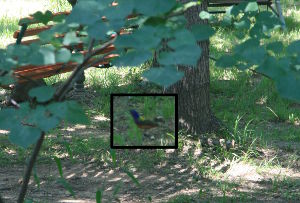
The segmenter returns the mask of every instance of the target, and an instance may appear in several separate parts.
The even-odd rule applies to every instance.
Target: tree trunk
[[[202,54],[197,63],[197,67],[179,67],[179,70],[185,71],[185,77],[180,81],[176,83],[166,90],[168,92],[178,93],[179,125],[180,129],[187,129],[188,133],[200,135],[201,134],[214,131],[219,127],[218,123],[211,111],[210,104],[209,86],[210,82],[209,65],[209,40],[198,42],[198,44],[202,50]],[[185,16],[188,22],[188,27],[194,24],[208,23],[199,19],[199,14],[201,10],[207,10],[207,0],[203,0],[201,5],[190,8],[185,12]],[[179,0],[184,3],[191,1],[192,0]]]

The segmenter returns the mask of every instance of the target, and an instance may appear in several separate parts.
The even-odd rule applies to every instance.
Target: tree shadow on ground
[[[235,169],[229,169],[221,176],[204,175],[207,171],[196,166],[190,164],[191,158],[195,160],[202,156],[202,152],[196,152],[193,148],[178,150],[117,150],[117,166],[115,167],[108,152],[99,150],[96,146],[88,148],[92,152],[89,158],[76,155],[75,162],[71,162],[67,157],[62,159],[63,171],[63,175],[76,194],[75,198],[71,197],[68,191],[61,185],[57,181],[59,173],[54,163],[42,164],[37,164],[37,173],[40,180],[40,187],[39,190],[32,178],[29,189],[28,197],[37,201],[64,202],[72,201],[91,202],[95,202],[95,194],[98,189],[103,190],[103,202],[146,202],[151,196],[152,202],[166,202],[169,200],[183,199],[190,200],[185,202],[197,202],[197,200],[206,201],[284,201],[288,200],[293,201],[300,200],[300,177],[288,178],[279,176],[271,178],[263,174],[258,177],[257,173],[250,168],[249,170],[247,164],[237,163]],[[9,202],[15,202],[16,198],[15,196],[19,189],[20,185],[18,182],[23,172],[23,166],[16,165],[13,167],[2,167],[0,170],[0,187],[5,199]],[[139,185],[128,175],[126,171],[131,171],[138,181]],[[243,169],[240,171],[236,168]],[[98,156],[94,156],[97,152]]]
[[[37,174],[40,180],[40,188],[38,188],[33,178],[30,182],[28,197],[37,201],[60,202],[95,202],[95,194],[98,189],[103,190],[103,202],[147,202],[150,198],[154,202],[168,202],[171,198],[172,202],[231,201],[300,201],[300,184],[299,159],[295,159],[294,171],[290,171],[289,167],[276,169],[260,168],[260,174],[249,164],[245,164],[242,160],[234,162],[226,160],[225,153],[235,153],[235,151],[228,152],[202,148],[198,144],[183,137],[178,150],[117,150],[113,159],[109,143],[109,109],[103,109],[102,104],[107,102],[111,93],[128,92],[128,88],[135,92],[136,86],[124,85],[113,88],[98,87],[100,92],[90,104],[86,106],[88,114],[92,121],[92,126],[74,125],[76,126],[65,125],[50,133],[47,137],[37,163]],[[20,181],[24,171],[25,159],[30,151],[22,151],[11,145],[1,144],[1,162],[6,157],[6,166],[0,166],[0,193],[7,202],[15,202],[17,194],[20,188]],[[60,176],[52,156],[58,156],[62,161],[63,175],[76,194],[74,199],[65,188],[56,181]],[[267,150],[257,160],[271,159],[279,155],[277,150],[282,149],[276,144],[274,153],[270,157]],[[66,149],[66,142],[72,151],[72,156]],[[299,154],[299,146],[292,153]],[[283,149],[282,153],[290,154],[290,152]],[[136,179],[132,178],[132,173]]]

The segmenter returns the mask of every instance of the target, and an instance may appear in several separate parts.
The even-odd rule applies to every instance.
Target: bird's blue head
[[[138,112],[134,110],[130,110],[131,115],[133,116],[134,120],[138,120],[140,116],[139,116]]]

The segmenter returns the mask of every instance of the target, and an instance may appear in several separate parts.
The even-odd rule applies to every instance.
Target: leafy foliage
[[[118,66],[138,66],[151,59],[156,51],[158,61],[161,66],[156,68],[154,67],[144,72],[143,77],[162,86],[168,86],[180,80],[184,74],[177,69],[177,65],[187,65],[195,68],[201,53],[201,48],[197,45],[197,41],[206,40],[216,32],[210,25],[193,25],[190,30],[186,28],[186,20],[181,12],[198,3],[179,4],[176,0],[156,0],[150,1],[128,0],[120,0],[117,5],[112,6],[110,0],[79,0],[69,16],[62,18],[54,18],[51,12],[47,11],[44,13],[38,12],[33,15],[34,20],[46,24],[51,21],[57,22],[52,28],[39,34],[40,42],[28,45],[10,45],[4,50],[0,50],[0,70],[1,74],[0,83],[5,85],[14,83],[13,70],[20,66],[29,65],[45,65],[70,62],[83,63],[85,56],[80,53],[72,52],[64,47],[82,45],[86,48],[90,46],[92,39],[96,40],[92,48],[96,49],[100,44],[111,40],[112,33],[118,33],[122,30],[130,34],[118,35],[114,43],[116,48],[115,53],[120,55],[110,62]],[[216,64],[221,67],[231,67],[236,66],[243,70],[253,67],[273,79],[281,95],[294,100],[300,100],[298,88],[300,84],[299,65],[300,58],[299,54],[300,41],[292,42],[287,48],[280,42],[274,42],[266,45],[262,43],[264,38],[269,38],[271,31],[280,27],[280,21],[270,12],[266,11],[258,12],[257,2],[244,2],[228,8],[221,24],[239,30],[238,38],[247,38],[244,42],[234,47],[233,53],[220,57]],[[26,147],[36,142],[42,132],[48,132],[57,127],[62,120],[72,123],[90,124],[83,110],[76,102],[70,101],[56,102],[57,90],[50,87],[38,87],[28,92],[33,101],[22,103],[18,109],[7,108],[0,111],[0,128],[10,131],[10,140],[19,146]],[[218,21],[213,16],[203,10],[199,16],[212,22]],[[65,36],[57,39],[58,35]],[[281,54],[286,50],[286,54]]]
[[[197,44],[197,42],[209,39],[215,32],[211,26],[205,24],[194,25],[187,30],[186,20],[182,12],[199,2],[191,2],[183,5],[174,0],[153,0],[149,1],[131,0],[120,0],[117,5],[112,6],[112,0],[79,0],[69,16],[54,17],[50,11],[33,13],[33,20],[47,25],[51,21],[57,22],[54,26],[38,35],[40,41],[27,45],[11,45],[4,49],[0,49],[0,85],[9,85],[15,83],[14,70],[20,66],[33,65],[39,66],[72,62],[79,63],[72,77],[73,81],[79,68],[84,69],[89,60],[88,56],[105,43],[111,44],[114,35],[121,32],[126,33],[116,37],[114,42],[116,49],[114,53],[120,56],[110,62],[115,66],[138,66],[153,58],[154,53],[156,53],[160,67],[154,67],[144,72],[143,76],[150,81],[166,87],[172,85],[184,76],[183,72],[178,71],[177,65],[185,65],[195,68],[203,50]],[[271,37],[271,32],[280,27],[280,23],[275,15],[267,11],[258,12],[258,6],[256,2],[245,2],[228,8],[220,24],[231,29],[237,29],[236,38],[245,39],[242,43],[234,47],[232,53],[220,57],[217,62],[218,66],[225,68],[235,66],[242,70],[253,68],[273,79],[280,94],[284,97],[294,100],[300,101],[299,89],[300,85],[300,40],[293,42],[286,48],[281,42],[264,44],[264,39]],[[35,88],[29,91],[30,101],[0,110],[0,128],[9,131],[9,140],[16,145],[26,148],[35,143],[41,136],[58,127],[62,120],[74,124],[79,123],[88,125],[89,121],[80,105],[73,101],[61,101],[64,91],[44,86]],[[64,179],[61,161],[55,157],[60,176],[58,180],[74,197],[75,194],[68,182]],[[198,16],[211,22],[219,21],[215,17],[203,10]],[[138,180],[130,170],[123,169],[136,185],[141,186]],[[76,52],[76,47],[80,45],[89,50],[86,55]],[[116,151],[110,151],[114,166],[117,165]],[[96,201],[101,203],[102,195],[102,190],[98,190],[96,194]],[[32,19],[25,19],[21,24],[32,23]],[[72,152],[66,144],[67,151],[72,157]],[[96,52],[102,56],[107,56],[102,52]],[[65,47],[71,47],[72,51]]]
[[[297,92],[298,85],[300,84],[299,59],[300,55],[300,45],[299,40],[291,43],[288,47],[284,47],[282,42],[272,42],[268,44],[263,44],[264,39],[271,37],[271,32],[276,29],[280,28],[281,24],[278,19],[273,13],[266,11],[258,12],[258,7],[256,2],[251,2],[247,3],[245,2],[235,6],[229,7],[222,21],[222,24],[227,27],[234,27],[237,29],[243,30],[242,35],[238,36],[240,38],[249,38],[233,48],[233,53],[221,56],[217,61],[216,65],[223,68],[235,66],[242,70],[250,68],[256,68],[257,71],[266,75],[273,79],[279,92],[283,97],[297,101],[300,99],[299,92]],[[202,14],[202,18],[209,19],[208,14]],[[287,54],[282,54],[285,49]]]

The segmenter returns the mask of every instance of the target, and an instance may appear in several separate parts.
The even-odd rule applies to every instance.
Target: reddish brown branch
[[[25,198],[28,187],[29,179],[30,181],[31,174],[34,164],[35,163],[40,150],[45,136],[44,131],[43,133],[42,131],[41,136],[36,144],[35,148],[34,149],[33,153],[30,159],[27,167],[26,170],[23,180],[22,188],[21,188],[17,202],[18,203],[23,203]]]

